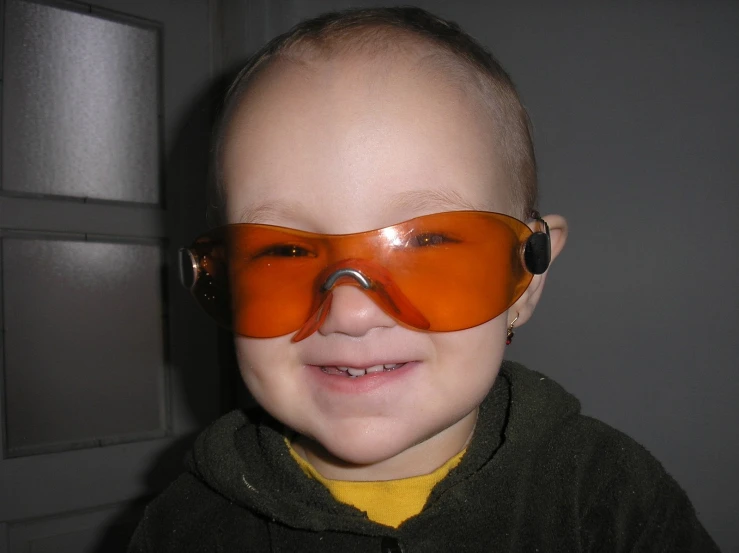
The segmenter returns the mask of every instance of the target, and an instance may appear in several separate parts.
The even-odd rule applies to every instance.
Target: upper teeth
[[[390,364],[377,365],[369,367],[365,369],[351,367],[341,366],[337,366],[336,368],[341,371],[347,373],[351,376],[355,377],[382,371],[385,370],[392,370],[400,367],[404,363],[396,363]]]

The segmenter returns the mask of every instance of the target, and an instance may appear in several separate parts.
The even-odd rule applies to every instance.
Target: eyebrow
[[[485,207],[472,203],[457,192],[452,190],[440,190],[428,189],[426,190],[418,190],[406,191],[395,194],[392,198],[390,203],[394,207],[404,209],[422,210],[426,211],[431,209],[445,211],[466,210],[483,211]]]
[[[388,207],[392,209],[403,210],[410,210],[417,212],[455,211],[462,210],[484,211],[489,209],[485,206],[474,204],[455,191],[447,190],[424,189],[399,192],[391,197]],[[269,221],[284,219],[295,219],[304,211],[300,202],[285,200],[271,200],[244,209],[238,219],[242,223],[263,223]]]
[[[246,208],[242,211],[238,220],[241,223],[263,223],[278,218],[294,218],[300,210],[300,203],[283,200],[272,200]]]

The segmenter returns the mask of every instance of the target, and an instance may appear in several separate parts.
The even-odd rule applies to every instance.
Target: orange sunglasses
[[[257,338],[276,337],[295,332],[292,341],[300,341],[319,329],[330,309],[333,289],[341,284],[359,287],[380,307],[398,322],[415,329],[429,331],[456,331],[476,326],[503,313],[524,293],[534,274],[544,273],[551,262],[549,228],[536,212],[531,214],[539,229],[534,232],[522,221],[500,213],[473,211],[453,211],[422,216],[384,228],[359,233],[339,235],[321,234],[262,224],[232,224],[215,229],[199,237],[190,248],[181,250],[181,279],[203,309],[220,324],[242,335]]]

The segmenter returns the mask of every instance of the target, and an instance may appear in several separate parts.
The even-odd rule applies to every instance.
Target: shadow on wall
[[[224,94],[236,71],[227,71],[195,99],[175,134],[173,146],[169,149],[165,164],[168,203],[183,206],[180,210],[168,209],[167,234],[172,240],[190,240],[205,228],[206,186],[209,176],[210,152],[212,127],[220,108]],[[219,412],[213,412],[213,398],[204,397],[212,386],[203,386],[202,363],[178,363],[177,358],[196,348],[200,337],[193,334],[193,329],[204,328],[212,330],[214,326],[193,302],[191,308],[181,309],[177,320],[169,324],[178,326],[170,329],[169,349],[174,379],[178,380],[183,390],[188,409],[200,428],[209,424],[218,416],[240,406],[253,404],[240,377],[235,357],[231,332],[218,328],[217,352],[199,351],[210,370],[219,370]],[[145,496],[129,503],[108,526],[89,553],[124,553],[147,504],[183,472],[185,459],[199,431],[180,437],[160,455],[144,474]],[[169,297],[174,295],[173,287],[179,287],[177,271],[170,271],[166,278],[170,288]],[[179,244],[170,244],[170,253],[176,253]]]

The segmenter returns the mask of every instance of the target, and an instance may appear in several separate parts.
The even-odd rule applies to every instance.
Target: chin
[[[401,445],[389,444],[387,440],[375,441],[377,440],[367,440],[360,442],[359,441],[347,444],[336,444],[338,447],[328,447],[322,444],[329,454],[334,457],[339,461],[348,465],[364,466],[382,463],[395,457],[407,449]]]
[[[384,428],[384,429],[361,427],[349,431],[331,432],[324,436],[317,436],[314,440],[331,456],[342,464],[364,466],[378,464],[393,458],[414,446],[417,442],[410,437],[398,436],[397,427]],[[420,437],[418,441],[423,441]]]

